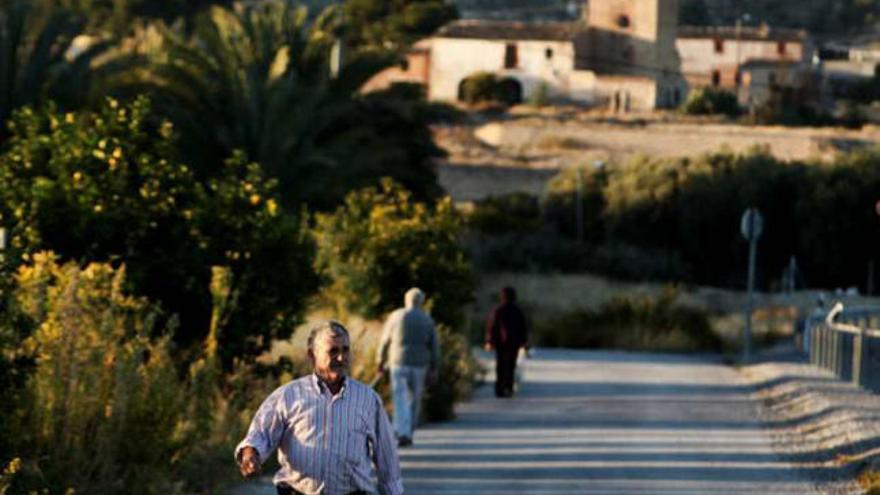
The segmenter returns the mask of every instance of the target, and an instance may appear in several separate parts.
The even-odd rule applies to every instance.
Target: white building
[[[429,99],[454,101],[460,98],[462,81],[478,72],[489,72],[502,79],[521,100],[527,100],[537,91],[545,92],[550,98],[563,99],[588,104],[607,104],[617,111],[642,110],[678,106],[688,89],[681,76],[676,48],[677,0],[594,0],[589,3],[583,20],[574,22],[525,23],[506,21],[456,21],[445,26],[434,36],[418,43],[417,50],[409,53],[405,66],[384,71],[367,84],[366,90],[383,87],[394,82],[417,82],[425,85]]]

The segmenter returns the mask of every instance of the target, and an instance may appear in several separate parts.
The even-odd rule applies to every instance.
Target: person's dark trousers
[[[496,351],[496,374],[495,395],[498,397],[508,397],[513,394],[514,376],[518,353],[518,348],[509,349],[507,348],[498,348]]]
[[[287,485],[281,484],[276,486],[278,495],[305,495],[300,492]],[[363,491],[356,491],[351,493],[347,495],[367,495],[367,493]]]

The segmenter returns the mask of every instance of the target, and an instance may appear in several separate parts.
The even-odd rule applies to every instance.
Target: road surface
[[[646,354],[541,349],[523,365],[524,380],[516,398],[496,399],[489,385],[478,389],[473,400],[459,406],[456,421],[427,425],[416,432],[414,446],[400,450],[407,494],[654,494],[805,494],[817,492],[801,467],[784,461],[772,451],[769,428],[758,419],[757,404],[750,398],[749,388],[735,370],[709,358]],[[250,494],[271,494],[251,484]]]

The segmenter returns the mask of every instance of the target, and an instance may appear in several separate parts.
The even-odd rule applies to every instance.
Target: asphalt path
[[[749,388],[737,372],[714,358],[644,354],[554,350],[539,350],[523,364],[523,377],[519,393],[512,399],[495,399],[491,386],[480,387],[473,400],[459,407],[456,421],[423,427],[416,433],[414,446],[400,451],[408,494],[717,494],[748,493],[761,494],[816,493],[802,467],[783,461],[772,450],[769,427],[761,422]]]
[[[424,426],[415,433],[415,444],[400,451],[407,494],[655,494],[817,494],[803,467],[778,457],[771,447],[771,426],[760,421],[757,404],[750,396],[750,388],[736,371],[714,358],[647,354],[540,349],[521,366],[523,378],[515,398],[495,399],[491,385],[480,386],[472,400],[457,407],[457,420]],[[268,495],[274,492],[264,481],[249,485],[247,493]]]

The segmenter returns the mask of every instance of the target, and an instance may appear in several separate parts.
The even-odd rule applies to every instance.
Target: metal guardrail
[[[838,302],[824,317],[809,317],[805,325],[804,346],[808,349],[811,363],[831,371],[843,380],[850,381],[874,392],[880,392],[880,325],[880,306],[845,308],[843,304]]]

